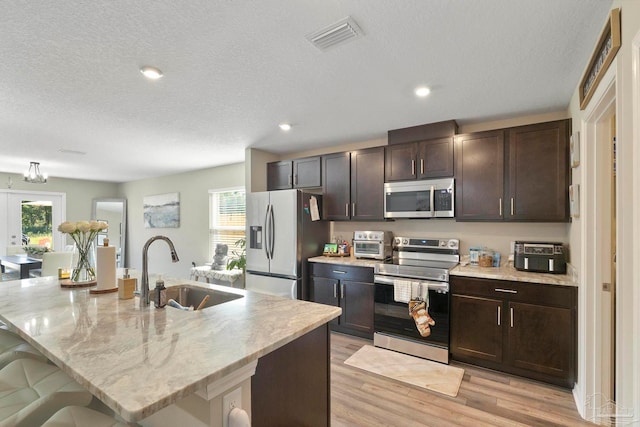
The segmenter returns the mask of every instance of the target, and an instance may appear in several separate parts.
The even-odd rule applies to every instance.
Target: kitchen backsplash
[[[568,245],[570,223],[497,223],[457,222],[453,219],[437,219],[419,220],[404,220],[372,222],[340,221],[332,222],[330,230],[333,237],[340,237],[349,241],[353,238],[353,231],[358,230],[372,230],[391,231],[395,236],[449,238],[456,238],[460,240],[460,254],[468,254],[470,246],[485,246],[501,253],[505,260],[510,251],[510,243],[516,240],[543,241],[548,242],[561,242]],[[569,262],[571,258],[571,251],[569,251]]]

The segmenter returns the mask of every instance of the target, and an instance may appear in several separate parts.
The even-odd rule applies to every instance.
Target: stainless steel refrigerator
[[[322,254],[324,244],[329,241],[329,222],[321,220],[321,195],[308,193],[298,190],[282,190],[278,191],[260,192],[247,194],[247,240],[246,253],[247,259],[245,289],[296,299],[309,299],[307,258]]]

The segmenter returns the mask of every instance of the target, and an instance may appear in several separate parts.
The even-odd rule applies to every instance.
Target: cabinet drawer
[[[453,294],[482,296],[492,298],[498,298],[516,302],[523,302],[550,306],[570,308],[575,308],[577,295],[576,289],[572,287],[530,283],[473,278],[451,277],[451,290]]]
[[[312,262],[310,266],[311,275],[338,279],[341,280],[349,280],[374,283],[374,277],[373,268],[369,267],[351,266],[339,264],[316,263]]]

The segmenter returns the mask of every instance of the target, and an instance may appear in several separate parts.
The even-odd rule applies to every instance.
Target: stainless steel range
[[[392,259],[387,263],[375,264],[375,278],[374,346],[385,348],[444,363],[449,363],[449,270],[459,264],[459,239],[450,239],[395,237]],[[428,314],[424,317],[430,321],[424,331],[425,324],[418,325],[422,322],[415,313],[411,316],[409,308],[417,302],[424,302],[423,306]]]

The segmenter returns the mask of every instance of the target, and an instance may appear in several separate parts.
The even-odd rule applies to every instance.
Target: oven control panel
[[[421,238],[399,237],[394,237],[394,246],[399,249],[406,248],[442,249],[447,249],[457,251],[459,248],[459,239],[443,239]]]

